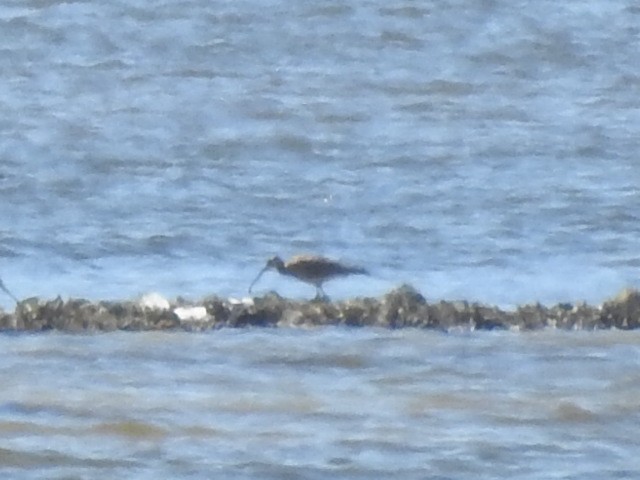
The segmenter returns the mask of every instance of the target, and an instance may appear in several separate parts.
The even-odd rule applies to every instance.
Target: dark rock
[[[614,298],[604,303],[602,309],[600,316],[600,322],[604,328],[635,329],[640,327],[640,291],[629,289],[625,289]]]
[[[50,301],[44,301],[34,298],[20,302],[16,310],[15,327],[21,330],[48,330],[52,329],[68,331],[84,331],[89,330],[110,331],[119,329],[124,330],[156,330],[174,328],[179,325],[179,320],[171,310],[157,310],[145,309],[132,302],[101,302],[95,303],[82,299],[70,299],[65,302],[59,297]]]
[[[424,297],[412,287],[408,285],[402,285],[402,286],[384,295],[381,301],[380,312],[380,326],[384,326],[392,328],[413,327],[425,327],[429,325],[429,307]]]
[[[288,300],[274,293],[253,299],[235,300],[211,296],[194,303],[180,297],[174,304],[160,298],[161,302],[111,301],[92,302],[82,299],[61,299],[45,300],[31,298],[20,301],[13,314],[0,312],[0,329],[40,331],[53,329],[74,332],[87,331],[138,330],[173,330],[200,331],[220,328],[267,327],[307,327],[337,325],[357,327],[411,328],[427,328],[447,331],[460,328],[472,330],[513,329],[527,330],[553,328],[570,330],[611,328],[628,329],[640,328],[640,291],[626,290],[600,307],[590,306],[584,303],[563,303],[550,307],[539,304],[522,305],[510,312],[495,307],[463,301],[428,303],[424,297],[411,286],[404,285],[378,298],[354,298],[337,302]]]
[[[548,322],[551,318],[548,309],[539,303],[532,305],[526,305],[518,307],[515,313],[515,320],[514,324],[520,328],[526,330],[540,329],[548,326],[552,326],[554,322]]]
[[[508,314],[497,308],[479,305],[473,305],[473,311],[472,318],[476,329],[483,330],[505,329],[509,328]]]

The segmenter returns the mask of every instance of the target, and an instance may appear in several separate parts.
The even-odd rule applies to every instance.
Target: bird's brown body
[[[284,275],[290,276],[315,286],[317,291],[316,298],[318,299],[327,297],[322,288],[322,284],[326,281],[336,277],[345,276],[353,274],[368,274],[364,268],[345,265],[338,262],[321,256],[311,255],[299,255],[291,258],[286,262],[277,256],[271,258],[249,287],[249,293],[262,274],[268,270],[273,269]]]

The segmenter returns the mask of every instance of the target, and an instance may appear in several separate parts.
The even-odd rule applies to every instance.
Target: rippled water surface
[[[18,296],[83,296],[91,298],[128,298],[154,289],[169,296],[242,295],[267,256],[305,251],[330,255],[369,267],[371,278],[334,283],[328,291],[335,296],[377,295],[401,282],[410,282],[430,298],[464,298],[502,304],[588,300],[596,303],[627,285],[638,285],[640,238],[639,154],[640,142],[639,10],[633,1],[514,2],[510,1],[380,2],[204,2],[5,1],[0,7],[0,105],[3,115],[0,125],[0,273]],[[312,296],[313,290],[272,276],[259,287],[293,296]]]
[[[640,337],[634,332],[571,332],[445,334],[412,330],[404,331],[323,329],[315,330],[225,330],[207,334],[163,333],[121,333],[85,336],[49,334],[0,337],[1,390],[0,395],[0,472],[4,478],[42,479],[63,478],[437,478],[597,479],[636,478],[640,473],[638,430],[640,426]]]
[[[309,250],[366,266],[372,276],[333,282],[325,287],[330,296],[376,295],[409,281],[430,300],[463,298],[504,305],[526,302],[601,301],[625,286],[637,286],[640,266],[640,136],[640,10],[633,1],[429,1],[281,2],[183,0],[179,2],[6,0],[0,6],[0,276],[17,296],[128,298],[153,290],[170,297],[242,296],[267,257]],[[573,332],[437,334],[428,332],[324,329],[220,331],[208,334],[0,335],[0,468],[3,478],[430,478],[606,479],[639,477],[639,338],[634,332]],[[284,296],[311,298],[314,289],[266,274],[256,293],[276,289]],[[10,298],[0,297],[3,308],[12,308]]]

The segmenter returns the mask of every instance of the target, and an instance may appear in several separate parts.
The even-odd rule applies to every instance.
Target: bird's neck
[[[277,264],[276,269],[280,274],[285,275],[291,275],[291,271],[290,273],[284,265],[278,265]]]

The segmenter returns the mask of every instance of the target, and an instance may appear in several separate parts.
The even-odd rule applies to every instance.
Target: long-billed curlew
[[[326,281],[332,278],[354,274],[362,274],[367,275],[368,273],[365,269],[358,267],[344,265],[336,261],[321,256],[309,255],[299,255],[291,258],[285,263],[280,257],[276,256],[269,259],[265,266],[251,284],[249,288],[249,294],[253,287],[264,273],[271,269],[277,270],[280,274],[291,276],[316,287],[316,299],[326,299],[328,298],[322,288],[322,284]]]
[[[2,290],[17,303],[18,305],[19,301],[16,296],[13,295],[7,288],[4,284],[1,278],[0,280],[0,289]]]

